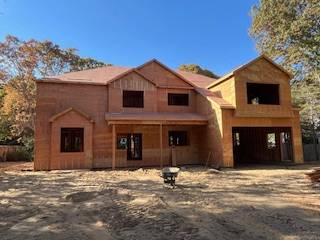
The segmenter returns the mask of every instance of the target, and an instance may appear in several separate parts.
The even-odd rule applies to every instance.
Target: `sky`
[[[250,9],[259,0],[247,0],[243,1],[235,0],[44,0],[0,0],[0,38],[1,42],[9,34],[27,40],[31,38],[39,40],[50,40],[64,48],[76,48],[82,57],[91,57],[104,62],[122,66],[137,66],[151,59],[155,58],[171,68],[176,68],[181,64],[195,63],[216,73],[222,75],[258,56],[254,42],[248,34],[251,22]]]

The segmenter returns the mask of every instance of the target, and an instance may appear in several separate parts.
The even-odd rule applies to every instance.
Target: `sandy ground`
[[[269,167],[257,169],[249,168],[223,170],[218,174],[201,167],[188,168],[180,172],[175,189],[164,186],[158,170],[87,171],[59,171],[43,172],[19,171],[19,167],[4,167],[0,165],[0,239],[141,239],[289,239],[320,239],[320,187],[311,184],[304,174],[314,167],[309,165],[288,168],[280,167]],[[20,165],[21,169],[30,169],[30,164]]]

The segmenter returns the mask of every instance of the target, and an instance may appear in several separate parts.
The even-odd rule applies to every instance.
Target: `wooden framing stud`
[[[116,137],[115,128],[115,124],[112,124],[112,169],[115,170],[116,162]]]
[[[162,131],[163,133],[162,128],[162,124],[160,124],[159,131],[160,148],[160,167],[163,168],[163,150],[162,135]]]

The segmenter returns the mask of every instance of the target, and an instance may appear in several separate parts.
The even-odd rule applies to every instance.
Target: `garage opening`
[[[292,146],[291,131],[291,127],[232,127],[233,137],[233,149],[234,161],[235,165],[248,164],[270,164],[286,162],[293,162]]]

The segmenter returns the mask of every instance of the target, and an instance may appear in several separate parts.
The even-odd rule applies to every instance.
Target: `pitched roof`
[[[97,68],[74,72],[67,73],[60,75],[56,76],[52,76],[46,77],[37,81],[40,82],[65,83],[85,84],[102,85],[106,85],[128,74],[133,72],[140,75],[147,80],[155,84],[152,80],[148,79],[144,74],[139,71],[140,68],[152,62],[156,62],[166,69],[174,74],[195,88],[196,91],[209,99],[217,104],[222,108],[233,108],[233,106],[221,97],[211,91],[204,89],[209,85],[219,80],[213,78],[189,72],[178,70],[175,71],[164,65],[157,60],[153,59],[135,68],[116,66],[105,66]],[[53,116],[51,120],[53,120],[70,111],[75,109],[68,109],[64,111],[56,116]]]
[[[194,87],[206,87],[214,81],[217,80],[216,79],[197,74],[179,70],[175,71],[166,66],[155,59],[153,59],[135,68],[126,67],[118,66],[105,66],[92,69],[85,70],[67,73],[55,76],[49,76],[37,81],[42,82],[65,83],[88,84],[101,85],[105,85],[130,73],[134,72],[140,75],[144,78],[152,82],[153,81],[149,79],[139,71],[140,68],[151,62],[155,62],[159,64],[166,69],[174,74],[181,79],[189,84]]]
[[[123,77],[131,73],[135,73],[137,74],[146,80],[150,82],[155,85],[157,85],[154,81],[149,78],[135,68],[131,68],[131,69],[120,74],[119,74],[113,78],[108,80],[107,83],[110,83]]]
[[[207,89],[203,88],[197,88],[198,92],[208,99],[216,104],[221,108],[226,109],[235,109],[235,107],[227,101],[226,100],[222,98],[223,97],[216,92],[213,92]]]
[[[230,72],[226,74],[220,78],[208,85],[207,86],[206,88],[210,89],[212,87],[222,82],[223,82],[233,76],[236,72],[240,71],[250,65],[261,59],[264,59],[270,63],[274,66],[279,69],[290,77],[290,80],[293,76],[292,73],[291,73],[278,64],[276,63],[270,58],[263,54],[258,57],[243,65],[241,65],[234,69]]]
[[[152,60],[148,61],[141,65],[135,68],[138,70],[144,67],[149,64],[154,63],[158,64],[159,65],[166,70],[182,80],[183,81],[190,85],[192,87],[197,87],[194,83],[180,74],[176,71],[173,70],[167,66],[156,59],[150,59]]]
[[[115,78],[120,75],[122,75],[132,70],[132,68],[119,66],[105,66],[97,68],[80,71],[79,71],[62,74],[57,76],[52,76],[46,77],[43,79],[38,81],[50,82],[65,83],[65,82],[70,83],[88,84],[105,85],[110,81],[111,81]]]
[[[211,84],[215,81],[217,80],[217,79],[209,77],[202,75],[189,72],[180,70],[176,70],[177,74],[178,73],[188,80],[192,82],[197,86],[202,88],[206,88],[207,86]]]

